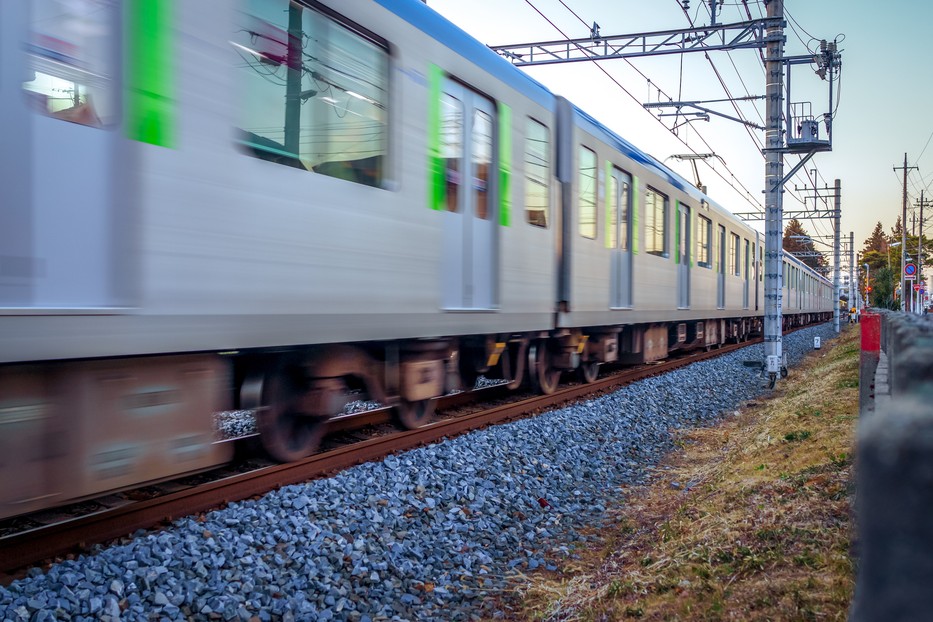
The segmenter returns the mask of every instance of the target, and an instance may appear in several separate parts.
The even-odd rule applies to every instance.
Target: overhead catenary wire
[[[732,180],[741,187],[741,191],[717,169],[707,164],[713,172],[745,199],[748,203],[760,211],[764,208],[755,196],[727,166],[727,171]],[[594,59],[593,64],[605,75],[634,101],[640,105],[643,103],[636,97],[601,65]],[[529,0],[524,1],[567,40],[571,39],[554,21],[549,18]],[[676,139],[695,155],[700,154],[681,137],[675,133],[656,117],[652,115],[654,119],[674,135]],[[589,24],[566,4],[563,0],[559,0],[585,27],[590,28]],[[650,83],[652,81],[628,59],[623,59],[633,69]],[[694,132],[708,150],[713,151],[712,147],[704,137],[694,128]],[[670,100],[670,95],[664,94]]]
[[[731,91],[725,82],[713,59],[706,53],[706,58],[717,77],[724,91],[729,97],[737,116],[745,122],[746,118],[740,110],[736,102],[738,98],[733,97]],[[750,92],[736,65],[731,52],[726,53],[746,93]],[[759,137],[750,131],[750,127],[744,126],[754,145],[761,151],[763,146]],[[787,192],[807,209],[806,200],[789,187]],[[837,97],[836,106],[830,115],[834,116],[839,107],[839,102],[841,98],[841,81],[837,85]],[[749,20],[753,19],[747,0],[742,0],[741,5],[745,10],[745,17]],[[691,19],[685,8],[677,2],[690,23],[691,27],[695,27],[695,22]],[[795,33],[807,49],[812,53],[809,44],[803,41],[795,29]],[[763,123],[763,118],[760,110],[756,105],[754,109],[759,118]],[[810,37],[810,41],[817,40],[804,29],[800,27],[802,31]],[[762,59],[761,68],[764,73],[764,60],[763,52],[758,55]],[[814,219],[814,228],[820,228],[818,219]],[[756,3],[761,13],[760,2]],[[813,184],[815,188],[815,180],[810,180]],[[738,2],[731,6],[739,6]],[[797,178],[802,174],[798,171]],[[794,19],[794,24],[800,25]]]

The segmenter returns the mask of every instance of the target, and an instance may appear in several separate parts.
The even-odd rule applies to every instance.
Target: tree
[[[895,224],[892,228],[890,238],[889,236],[889,241],[897,241],[901,239],[903,231],[902,223],[900,215],[898,216]]]
[[[863,253],[867,251],[876,251],[880,253],[884,251],[884,249],[888,242],[884,234],[884,230],[880,221],[878,221],[870,236],[864,241]]]
[[[899,309],[899,302],[894,298],[901,279],[901,243],[903,227],[899,216],[889,235],[885,235],[881,223],[877,223],[871,235],[866,239],[860,255],[860,263],[858,267],[863,287],[872,287],[869,298],[870,304],[877,307]],[[907,234],[906,254],[913,261],[917,260],[918,240],[923,243],[920,255],[923,265],[930,265],[930,257],[927,251],[927,241],[925,236],[920,240],[915,235]],[[864,273],[863,263],[870,266],[870,276]],[[866,277],[871,278],[869,283]]]
[[[815,270],[822,271],[827,267],[828,263],[826,259],[815,247],[814,242],[799,220],[791,219],[785,228],[782,246],[788,252],[796,256],[804,263]]]

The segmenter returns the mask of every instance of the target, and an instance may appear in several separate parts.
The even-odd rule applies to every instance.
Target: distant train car
[[[712,346],[746,337],[761,325],[761,243],[759,236],[669,170],[521,72],[416,0],[164,0],[5,0],[0,6],[0,150],[2,199],[0,235],[0,517],[224,463],[231,449],[215,439],[212,413],[233,406],[255,410],[263,446],[280,461],[302,457],[316,449],[326,421],[360,393],[395,408],[402,426],[415,427],[430,421],[435,398],[455,389],[470,389],[480,374],[553,392],[562,372],[577,371],[591,381],[604,361],[660,359],[673,349]],[[785,269],[799,272],[783,293],[789,322],[816,321],[832,309],[826,281],[788,257]]]

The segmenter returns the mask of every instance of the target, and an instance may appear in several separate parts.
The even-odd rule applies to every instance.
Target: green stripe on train
[[[127,58],[125,79],[127,84],[125,133],[129,139],[169,148],[174,146],[174,98],[172,44],[172,0],[127,0],[126,7]]]
[[[498,101],[499,131],[499,219],[501,226],[510,226],[511,195],[511,152],[512,148],[511,133],[511,108],[503,103]]]
[[[681,222],[680,213],[680,201],[675,199],[674,204],[675,232],[675,247],[672,254],[676,265],[680,263],[680,220]]]
[[[439,66],[432,64],[429,67],[429,91],[427,136],[428,140],[428,174],[429,178],[428,189],[429,193],[428,202],[430,208],[434,210],[445,210],[445,169],[443,160],[441,156],[441,108],[442,86],[444,75],[442,70]]]
[[[690,238],[687,242],[687,262],[693,269],[693,247],[696,243],[697,238],[696,235],[696,225],[697,217],[696,210],[690,210],[687,220],[687,231],[693,230],[693,235],[689,235],[686,237]]]

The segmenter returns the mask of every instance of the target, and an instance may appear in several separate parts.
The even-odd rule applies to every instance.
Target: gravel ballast
[[[762,345],[754,345],[712,361],[704,361],[535,418],[502,425],[349,469],[331,478],[283,488],[257,500],[236,503],[202,517],[179,520],[171,527],[39,571],[0,590],[0,620],[353,620],[467,620],[498,615],[483,600],[511,589],[523,574],[542,568],[554,569],[585,537],[580,533],[599,524],[621,486],[645,482],[651,468],[672,446],[671,429],[708,424],[734,413],[742,402],[762,394],[765,382],[756,369],[743,366],[743,360],[763,360]],[[791,367],[812,349],[814,335],[827,342],[834,334],[829,323],[784,336],[784,349]]]

